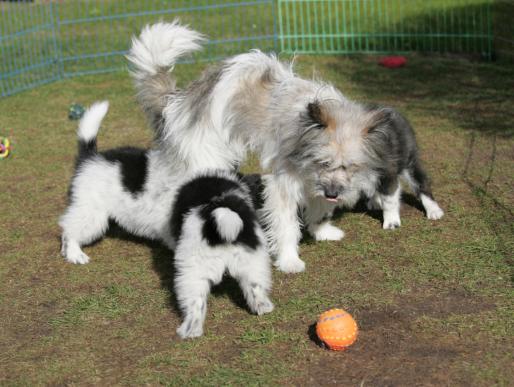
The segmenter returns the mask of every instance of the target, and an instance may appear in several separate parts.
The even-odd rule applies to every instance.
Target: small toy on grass
[[[356,322],[350,314],[341,309],[330,309],[322,314],[319,318],[316,327],[316,333],[319,338],[329,349],[337,351],[344,350],[355,342],[358,334],[358,328]]]
[[[10,142],[8,138],[0,137],[0,159],[6,158],[9,154],[11,148],[10,146]]]
[[[382,58],[379,62],[379,64],[385,67],[390,68],[397,68],[405,66],[407,61],[405,57],[403,56],[390,56]]]
[[[80,119],[83,115],[85,111],[85,108],[81,105],[76,103],[72,103],[69,109],[68,118],[71,120],[76,120]]]

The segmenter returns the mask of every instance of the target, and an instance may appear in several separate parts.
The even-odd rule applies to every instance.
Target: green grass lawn
[[[66,118],[70,102],[89,104],[98,99],[109,99],[112,105],[99,136],[100,149],[123,145],[149,146],[151,135],[135,102],[131,82],[125,73],[81,77],[56,83],[0,100],[0,136],[9,136],[13,144],[12,156],[0,162],[1,187],[0,278],[0,385],[108,385],[112,384],[219,385],[510,385],[514,379],[514,294],[513,290],[514,158],[514,91],[506,85],[514,78],[514,66],[412,56],[404,69],[390,70],[377,66],[375,57],[299,57],[297,70],[305,76],[316,75],[332,82],[351,98],[394,105],[410,119],[417,131],[422,157],[433,180],[434,193],[447,215],[440,221],[427,221],[413,197],[405,193],[402,209],[402,229],[382,231],[380,218],[359,210],[341,213],[335,222],[347,232],[342,242],[314,243],[309,237],[301,243],[301,256],[307,263],[307,272],[293,276],[273,271],[275,312],[259,318],[248,313],[237,285],[228,279],[210,296],[205,337],[183,342],[174,334],[180,320],[173,300],[172,253],[156,243],[135,240],[118,231],[85,250],[92,260],[87,266],[68,265],[59,254],[60,243],[57,219],[66,206],[66,194],[76,152],[75,123]],[[343,307],[353,315],[361,328],[357,342],[347,352],[330,352],[318,347],[311,334],[318,314],[332,307]],[[183,84],[197,76],[203,65],[181,66],[176,70]],[[244,171],[257,171],[257,163],[251,159]]]

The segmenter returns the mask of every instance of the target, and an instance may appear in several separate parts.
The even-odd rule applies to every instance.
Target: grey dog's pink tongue
[[[333,198],[326,198],[326,200],[330,202],[337,203],[337,199]]]

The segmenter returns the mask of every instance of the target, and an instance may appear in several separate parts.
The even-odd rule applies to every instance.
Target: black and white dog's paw
[[[264,299],[257,303],[255,310],[255,313],[260,316],[261,315],[269,313],[273,311],[274,310],[274,306],[272,302],[268,299]]]
[[[300,259],[297,255],[291,256],[279,256],[276,261],[275,265],[277,269],[285,273],[297,273],[305,271],[305,262]]]

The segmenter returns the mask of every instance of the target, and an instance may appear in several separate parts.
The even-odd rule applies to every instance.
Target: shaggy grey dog
[[[201,77],[183,90],[177,90],[169,72],[180,57],[201,47],[202,35],[175,22],[171,23],[158,23],[144,28],[140,36],[134,39],[128,58],[132,65],[139,100],[153,124],[157,142],[167,157],[166,164],[185,163],[189,171],[200,171],[208,168],[229,169],[237,168],[251,149],[259,155],[262,168],[269,173],[264,184],[264,206],[261,213],[270,250],[276,257],[276,267],[285,272],[301,272],[305,266],[298,253],[301,221],[298,216],[298,207],[304,210],[304,220],[308,230],[316,240],[340,240],[344,235],[343,231],[329,224],[329,216],[336,207],[342,205],[352,206],[362,191],[370,198],[375,196],[380,176],[374,172],[377,159],[370,144],[379,142],[378,138],[373,140],[371,134],[384,117],[382,110],[370,109],[347,99],[332,85],[319,81],[302,79],[294,74],[291,63],[282,63],[275,57],[256,50],[226,59],[219,65],[206,71]],[[396,192],[386,191],[381,197],[385,217],[390,197],[399,197]],[[385,224],[389,228],[396,222],[388,215]],[[348,187],[348,191],[342,192],[338,187]]]

